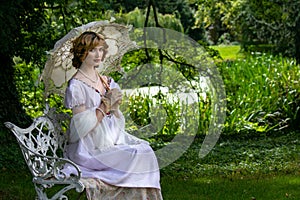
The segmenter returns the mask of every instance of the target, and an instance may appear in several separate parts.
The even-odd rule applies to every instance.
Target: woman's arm
[[[105,117],[107,112],[106,110],[107,110],[105,105],[102,102],[99,107],[95,109],[96,115],[98,122],[101,122],[104,117]],[[86,110],[85,106],[83,105],[81,106],[77,106],[72,109],[73,116],[74,115],[80,113]]]
[[[107,112],[105,111],[107,110],[105,105],[104,105],[102,102],[98,108],[97,107],[95,113],[96,111],[96,115],[99,123],[100,122],[101,122],[104,117],[105,117]]]

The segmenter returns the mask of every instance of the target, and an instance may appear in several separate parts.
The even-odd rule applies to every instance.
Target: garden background
[[[300,0],[276,0],[272,1],[230,0],[226,1],[214,0],[166,0],[162,1],[144,0],[103,1],[99,0],[13,0],[0,3],[1,30],[0,66],[1,70],[0,135],[1,150],[0,157],[0,199],[34,199],[35,193],[31,179],[14,136],[2,125],[6,121],[10,121],[22,127],[29,125],[33,118],[41,114],[45,107],[45,101],[65,112],[60,97],[54,96],[45,100],[43,96],[43,85],[37,82],[47,59],[46,52],[53,48],[54,43],[73,28],[97,20],[109,20],[114,18],[117,23],[130,24],[134,27],[155,26],[175,30],[188,36],[204,47],[213,60],[224,82],[226,94],[226,117],[220,138],[210,153],[203,158],[199,158],[198,153],[207,131],[210,120],[211,108],[210,100],[200,99],[198,103],[199,113],[198,132],[189,149],[175,162],[161,169],[163,195],[165,199],[290,199],[300,199],[300,112],[300,86],[299,82],[300,74],[299,66],[300,60]],[[138,127],[149,123],[149,108],[158,100],[168,113],[165,124],[155,137],[149,138],[152,148],[158,149],[169,143],[175,135],[180,133],[179,109],[181,104],[165,101],[164,96],[151,96],[140,95],[129,99],[130,106],[127,112]],[[187,80],[195,80],[197,76],[192,66],[187,65],[181,58],[172,58],[154,49],[150,51],[150,59],[143,50],[135,51],[125,55],[122,64],[125,70],[130,70],[145,62],[160,63],[163,54],[164,62],[177,69]],[[121,74],[111,74],[117,81]],[[137,127],[130,127],[133,132]]]

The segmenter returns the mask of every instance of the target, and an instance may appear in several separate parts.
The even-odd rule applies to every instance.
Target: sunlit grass
[[[161,183],[164,200],[243,200],[260,199],[271,200],[300,199],[300,179],[299,175],[287,175],[256,177],[236,177],[232,178],[228,177],[203,177],[188,179],[187,180],[169,177],[162,177]],[[31,178],[27,173],[21,172],[18,174],[14,174],[1,172],[0,195],[0,199],[11,200],[9,199],[18,200],[30,200],[35,198],[35,194]],[[76,199],[79,194],[74,191],[71,192],[71,197]],[[82,199],[86,199],[83,194]]]
[[[181,180],[169,178],[163,178],[162,181],[163,195],[165,200],[252,200],[256,199],[271,200],[300,199],[300,177],[289,175],[285,176],[251,177],[245,178],[222,178],[218,177],[190,179],[188,180]]]
[[[224,60],[235,60],[235,59],[243,57],[243,54],[241,53],[241,49],[239,45],[220,45],[216,46],[209,46],[212,48],[219,51],[219,52],[221,56]]]

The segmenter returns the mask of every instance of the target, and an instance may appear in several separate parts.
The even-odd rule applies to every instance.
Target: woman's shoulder
[[[79,88],[77,87],[83,88],[89,86],[91,87],[89,84],[80,79],[76,78],[73,78],[69,80],[68,87],[74,87]]]
[[[71,78],[68,82],[68,86],[79,85],[81,85],[80,81],[76,78],[72,77],[74,78]]]
[[[66,92],[72,92],[84,90],[85,84],[81,81],[77,79],[73,78],[68,81],[68,85],[66,89]]]

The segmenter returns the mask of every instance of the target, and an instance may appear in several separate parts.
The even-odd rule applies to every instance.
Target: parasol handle
[[[107,91],[110,90],[110,86],[108,84],[106,80],[104,80],[104,79],[100,74],[99,76],[104,86]]]

